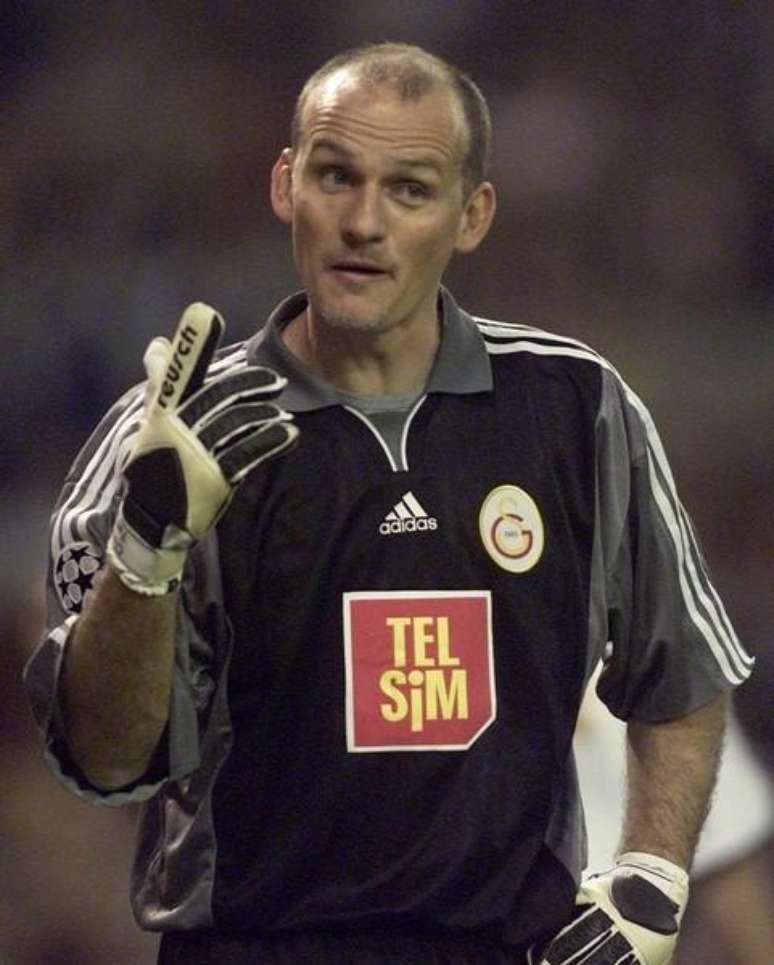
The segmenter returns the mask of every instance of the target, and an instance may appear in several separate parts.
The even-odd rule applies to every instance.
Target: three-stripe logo
[[[379,532],[383,535],[389,535],[436,530],[438,525],[436,518],[428,515],[428,514],[411,491],[407,491],[384,518],[379,527]]]

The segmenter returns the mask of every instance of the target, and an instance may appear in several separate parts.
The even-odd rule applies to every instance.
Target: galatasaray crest
[[[515,485],[501,485],[490,492],[483,502],[479,515],[479,526],[482,542],[489,555],[501,568],[513,573],[525,573],[536,565],[542,555],[544,544],[544,527],[540,512],[534,500],[526,491]]]

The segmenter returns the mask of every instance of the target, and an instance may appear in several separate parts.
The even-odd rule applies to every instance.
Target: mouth
[[[328,270],[338,277],[361,281],[371,279],[376,279],[390,276],[392,272],[387,268],[377,263],[356,259],[344,259],[330,263]]]

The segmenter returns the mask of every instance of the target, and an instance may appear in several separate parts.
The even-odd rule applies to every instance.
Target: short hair
[[[314,91],[324,80],[343,68],[352,67],[356,69],[359,77],[374,85],[386,84],[394,88],[403,100],[417,100],[445,83],[456,97],[462,109],[467,131],[468,141],[462,161],[462,177],[467,194],[486,178],[491,150],[491,116],[486,100],[476,83],[466,74],[448,62],[418,46],[401,43],[383,42],[366,44],[346,50],[330,59],[308,78],[297,98],[291,128],[291,145],[296,149],[302,137],[303,115],[307,102]]]

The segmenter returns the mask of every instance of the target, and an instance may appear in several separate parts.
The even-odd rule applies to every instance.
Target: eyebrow
[[[350,158],[354,156],[349,149],[335,141],[328,138],[323,137],[311,143],[310,154],[319,150],[328,150],[334,153]]]
[[[319,151],[328,151],[350,161],[356,158],[355,152],[336,141],[326,137],[322,137],[313,142],[310,149],[310,156]],[[427,156],[414,158],[390,158],[397,167],[414,169],[423,168],[439,171],[442,166],[436,159]]]

